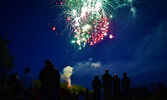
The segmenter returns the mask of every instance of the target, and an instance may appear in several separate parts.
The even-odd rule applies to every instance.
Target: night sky
[[[93,81],[94,75],[99,75],[101,79],[102,73],[103,75],[107,67],[112,75],[116,73],[122,79],[122,72],[126,72],[132,81],[132,85],[147,85],[151,83],[163,82],[167,86],[167,19],[167,0],[140,0],[136,1],[134,5],[136,8],[136,14],[135,19],[132,15],[132,12],[127,8],[122,8],[117,10],[115,15],[111,21],[109,33],[113,33],[114,39],[109,39],[107,38],[103,41],[93,47],[87,46],[78,52],[74,46],[75,45],[70,44],[70,38],[66,35],[71,33],[67,30],[63,31],[66,27],[64,23],[66,21],[63,18],[57,21],[57,16],[56,12],[61,12],[61,10],[57,10],[53,9],[51,4],[49,0],[0,0],[0,34],[8,33],[8,35],[11,40],[8,46],[10,50],[11,54],[15,56],[15,68],[9,73],[16,72],[20,75],[23,75],[24,69],[28,67],[31,68],[31,72],[34,77],[34,79],[38,79],[38,76],[42,68],[44,68],[44,61],[47,59],[51,59],[54,64],[58,69],[61,74],[64,67],[69,66],[74,68],[72,77],[71,75],[72,84],[77,84],[82,85],[85,87],[91,87],[91,82]],[[56,26],[56,30],[52,32],[52,27]]]

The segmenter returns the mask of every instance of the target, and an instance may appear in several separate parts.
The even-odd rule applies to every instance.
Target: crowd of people
[[[132,100],[131,96],[130,89],[131,82],[129,78],[128,78],[126,73],[123,73],[122,86],[123,91],[121,94],[120,81],[120,77],[119,79],[118,75],[114,74],[113,78],[110,73],[109,75],[109,71],[107,68],[104,75],[102,75],[102,79],[103,83],[99,80],[99,76],[96,75],[93,82],[92,83],[93,90],[94,96],[94,100],[100,100],[101,89],[103,85],[104,96],[104,100],[123,100],[121,99],[126,100]]]
[[[108,69],[105,70],[105,75],[104,73],[101,77],[102,81],[100,80],[98,75],[95,75],[94,79],[92,82],[93,92],[90,92],[87,87],[86,91],[81,90],[79,93],[75,93],[75,91],[71,93],[64,89],[65,88],[60,89],[60,76],[59,72],[55,66],[54,68],[54,66],[50,60],[46,60],[45,62],[45,66],[41,71],[39,75],[39,80],[41,84],[40,88],[34,88],[34,84],[33,80],[34,80],[29,68],[26,68],[23,75],[22,75],[20,80],[18,79],[18,75],[14,73],[10,75],[7,83],[0,90],[0,100],[102,100],[132,100],[132,98],[146,98],[149,96],[149,92],[145,86],[137,87],[138,88],[133,87],[130,90],[131,82],[127,74],[128,73],[123,73],[123,77],[122,81],[115,73],[113,76],[110,74]],[[161,83],[158,83],[159,87],[157,91],[157,98],[166,98],[166,90],[165,86]],[[103,89],[104,95],[102,98],[101,93],[102,95],[101,89]]]

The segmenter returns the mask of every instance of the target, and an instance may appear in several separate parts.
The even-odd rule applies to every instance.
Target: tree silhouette
[[[7,44],[8,44],[10,40],[8,38],[7,33],[5,34],[0,35],[0,88],[4,85],[4,81],[5,83],[7,79],[7,75],[10,70],[15,66],[13,64],[14,60],[14,56],[11,55],[9,51],[9,47],[8,49]]]

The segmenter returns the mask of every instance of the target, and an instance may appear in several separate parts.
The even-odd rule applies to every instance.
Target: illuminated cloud
[[[91,67],[93,67],[97,68],[101,66],[101,62],[97,62],[95,63],[91,63]]]

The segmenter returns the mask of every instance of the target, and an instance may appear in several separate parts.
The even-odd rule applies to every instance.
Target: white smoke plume
[[[70,66],[68,66],[64,68],[61,76],[61,80],[65,81],[66,83],[67,81],[67,87],[71,87],[71,78],[70,78],[73,73],[73,68]]]
[[[134,4],[135,0],[128,0],[129,4],[130,2],[130,8],[131,6],[130,10],[132,13],[133,18],[137,17],[136,16],[136,12],[137,10],[135,6],[134,8]]]
[[[133,7],[130,9],[131,11],[134,19],[136,16],[136,9],[137,8]]]

